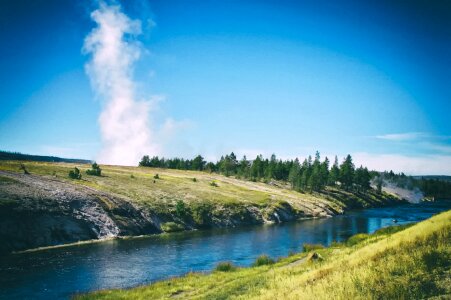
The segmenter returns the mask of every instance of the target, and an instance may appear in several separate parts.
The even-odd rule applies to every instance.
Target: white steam
[[[150,129],[149,115],[150,101],[137,101],[135,93],[135,84],[133,80],[133,65],[140,56],[141,50],[140,44],[132,39],[141,33],[141,24],[139,20],[132,20],[122,12],[119,6],[100,3],[100,7],[91,14],[91,18],[97,23],[97,27],[92,30],[84,41],[84,51],[92,55],[91,59],[86,66],[86,70],[94,90],[103,99],[103,108],[98,120],[100,126],[102,141],[102,149],[97,160],[103,163],[125,165],[136,165],[144,154],[155,154],[159,148],[154,142],[154,134]]]

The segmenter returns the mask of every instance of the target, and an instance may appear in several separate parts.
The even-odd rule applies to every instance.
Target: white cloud
[[[141,45],[133,38],[142,33],[140,20],[133,20],[121,12],[120,6],[106,4],[101,2],[100,7],[90,15],[97,25],[85,39],[84,51],[92,55],[91,59],[86,66],[86,71],[90,78],[93,88],[103,101],[103,109],[99,118],[99,122],[102,139],[102,149],[97,159],[103,163],[126,165],[136,165],[143,154],[154,154],[158,152],[160,147],[155,141],[155,132],[151,130],[150,125],[149,114],[154,104],[162,99],[155,98],[151,101],[141,101],[136,99],[135,88],[135,83],[132,76],[134,64],[142,52]]]
[[[389,134],[375,136],[376,138],[385,140],[396,141],[409,141],[417,139],[425,136],[425,134],[420,132],[411,132],[407,133],[403,133]]]
[[[355,165],[361,165],[366,166],[370,169],[381,171],[388,170],[392,170],[395,172],[403,172],[409,175],[451,175],[451,155],[434,155],[412,156],[393,154],[381,154],[359,153],[352,154]]]

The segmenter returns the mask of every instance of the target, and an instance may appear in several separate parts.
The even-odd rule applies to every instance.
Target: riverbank
[[[155,283],[151,285],[125,290],[106,290],[78,296],[75,299],[170,299],[175,298],[194,299],[227,299],[237,297],[241,299],[316,299],[395,298],[416,299],[450,295],[450,263],[451,249],[449,242],[451,235],[451,210],[411,226],[400,226],[384,228],[371,235],[359,234],[350,238],[346,243],[334,244],[330,248],[311,247],[309,252],[299,253],[280,260],[273,264],[260,260],[262,265],[248,268],[222,267],[208,275],[196,273],[191,273],[185,276]]]
[[[400,199],[387,193],[378,194],[373,191],[364,194],[347,192],[339,189],[327,188],[323,193],[298,193],[282,183],[274,182],[270,184],[239,180],[234,178],[202,172],[114,166],[103,166],[102,176],[91,176],[84,173],[91,165],[60,163],[1,161],[0,166],[0,252],[22,251],[35,248],[128,236],[136,236],[197,229],[233,227],[256,224],[289,222],[300,219],[327,217],[342,213],[347,209],[375,207],[403,203]],[[82,180],[69,179],[68,174],[75,166],[82,170]],[[25,175],[19,168],[24,163],[30,175]]]

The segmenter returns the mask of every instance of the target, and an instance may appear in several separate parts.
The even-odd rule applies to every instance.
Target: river
[[[332,241],[342,241],[357,233],[371,233],[380,228],[394,224],[393,219],[402,224],[421,221],[437,213],[451,209],[451,200],[443,200],[430,203],[411,204],[401,206],[350,211],[343,215],[322,219],[306,220],[283,224],[246,227],[242,228],[196,231],[124,240],[116,240],[3,256],[0,260],[0,299],[65,299],[74,294],[101,289],[131,287],[148,283],[174,276],[179,276],[191,271],[210,271],[219,261],[231,261],[240,266],[248,266],[261,254],[267,254],[274,258],[288,255],[290,251],[301,251],[303,243],[320,243],[328,246]]]

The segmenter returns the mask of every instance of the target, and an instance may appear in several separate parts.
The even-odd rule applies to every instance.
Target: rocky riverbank
[[[399,199],[385,195],[378,195],[374,193],[367,195],[360,195],[345,193],[338,190],[329,190],[317,196],[323,200],[314,202],[294,200],[287,196],[286,200],[269,195],[270,200],[264,203],[221,201],[187,201],[179,200],[173,205],[150,205],[138,202],[130,197],[94,188],[75,182],[71,182],[54,176],[28,175],[7,171],[0,171],[0,252],[9,252],[95,239],[102,239],[123,236],[132,236],[203,228],[222,227],[231,227],[254,224],[286,222],[302,218],[325,217],[341,213],[349,208],[379,206],[399,203]],[[216,189],[214,193],[220,193],[221,189]],[[233,179],[225,179],[233,183]]]

